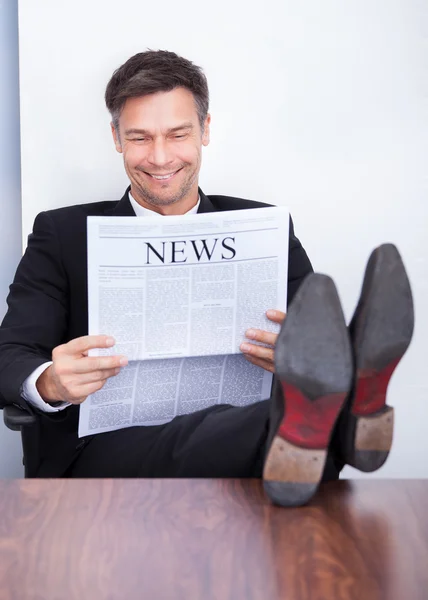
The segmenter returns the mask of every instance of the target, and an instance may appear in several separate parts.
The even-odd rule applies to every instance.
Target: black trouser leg
[[[245,407],[233,407],[229,405],[218,405],[187,415],[180,415],[165,425],[142,427],[133,427],[96,435],[86,446],[68,472],[66,476],[75,477],[256,477],[261,475],[269,409],[269,401],[264,401]]]
[[[66,474],[70,477],[261,477],[267,438],[270,400],[266,400],[246,407],[234,407],[226,404],[215,406],[187,415],[177,417],[165,425],[149,427],[134,427],[96,435],[87,445]],[[337,479],[339,470],[334,452],[328,457],[323,479]]]

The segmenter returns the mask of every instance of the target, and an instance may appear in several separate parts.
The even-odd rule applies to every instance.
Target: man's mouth
[[[146,174],[155,179],[161,181],[165,181],[170,179],[177,173],[181,170],[181,168],[171,173],[160,175],[156,175],[151,173],[145,172]]]

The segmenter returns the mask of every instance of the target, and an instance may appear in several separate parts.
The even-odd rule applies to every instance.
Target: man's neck
[[[136,216],[145,217],[149,217],[153,218],[167,216],[162,214],[151,209],[145,207],[138,203],[133,197],[131,190],[128,193],[129,200],[134,211]],[[182,214],[195,214],[198,212],[200,201],[200,197],[198,197],[198,201],[195,206],[185,213],[179,213]]]
[[[149,210],[156,212],[161,215],[180,215],[185,214],[197,205],[199,201],[199,194],[198,187],[192,189],[186,197],[169,205],[161,206],[145,202],[131,184],[131,188],[130,193],[135,201],[143,208]]]

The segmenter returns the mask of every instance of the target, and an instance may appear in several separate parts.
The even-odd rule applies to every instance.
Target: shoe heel
[[[394,420],[394,409],[391,407],[386,407],[383,411],[379,413],[364,417],[358,417],[356,421],[355,432],[355,438],[353,455],[350,457],[349,464],[364,472],[371,472],[376,470],[384,464],[389,454],[392,445]]]
[[[316,491],[323,472],[327,454],[326,450],[307,449],[295,446],[278,435],[273,439],[269,454],[264,465],[263,478],[265,491],[274,503],[283,506],[299,506],[307,503]]]

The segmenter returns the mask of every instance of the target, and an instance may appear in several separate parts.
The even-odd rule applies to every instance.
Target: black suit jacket
[[[86,222],[88,216],[135,216],[128,195],[129,187],[120,201],[108,201],[68,207],[40,213],[35,220],[33,232],[29,237],[27,249],[19,265],[7,300],[9,308],[0,329],[0,408],[8,404],[17,404],[29,408],[20,394],[22,383],[37,367],[51,358],[52,348],[88,333],[87,278],[87,251]],[[41,459],[40,476],[53,477],[63,475],[82,445],[77,435],[79,406],[70,406],[62,411],[54,413],[44,413],[33,407],[29,409],[40,415],[41,438],[40,443]],[[290,302],[300,284],[312,268],[308,258],[298,239],[294,235],[293,224],[290,217],[289,266],[288,275],[288,301]],[[198,212],[203,213],[270,206],[268,204],[224,196],[207,196],[199,189],[201,200]]]

